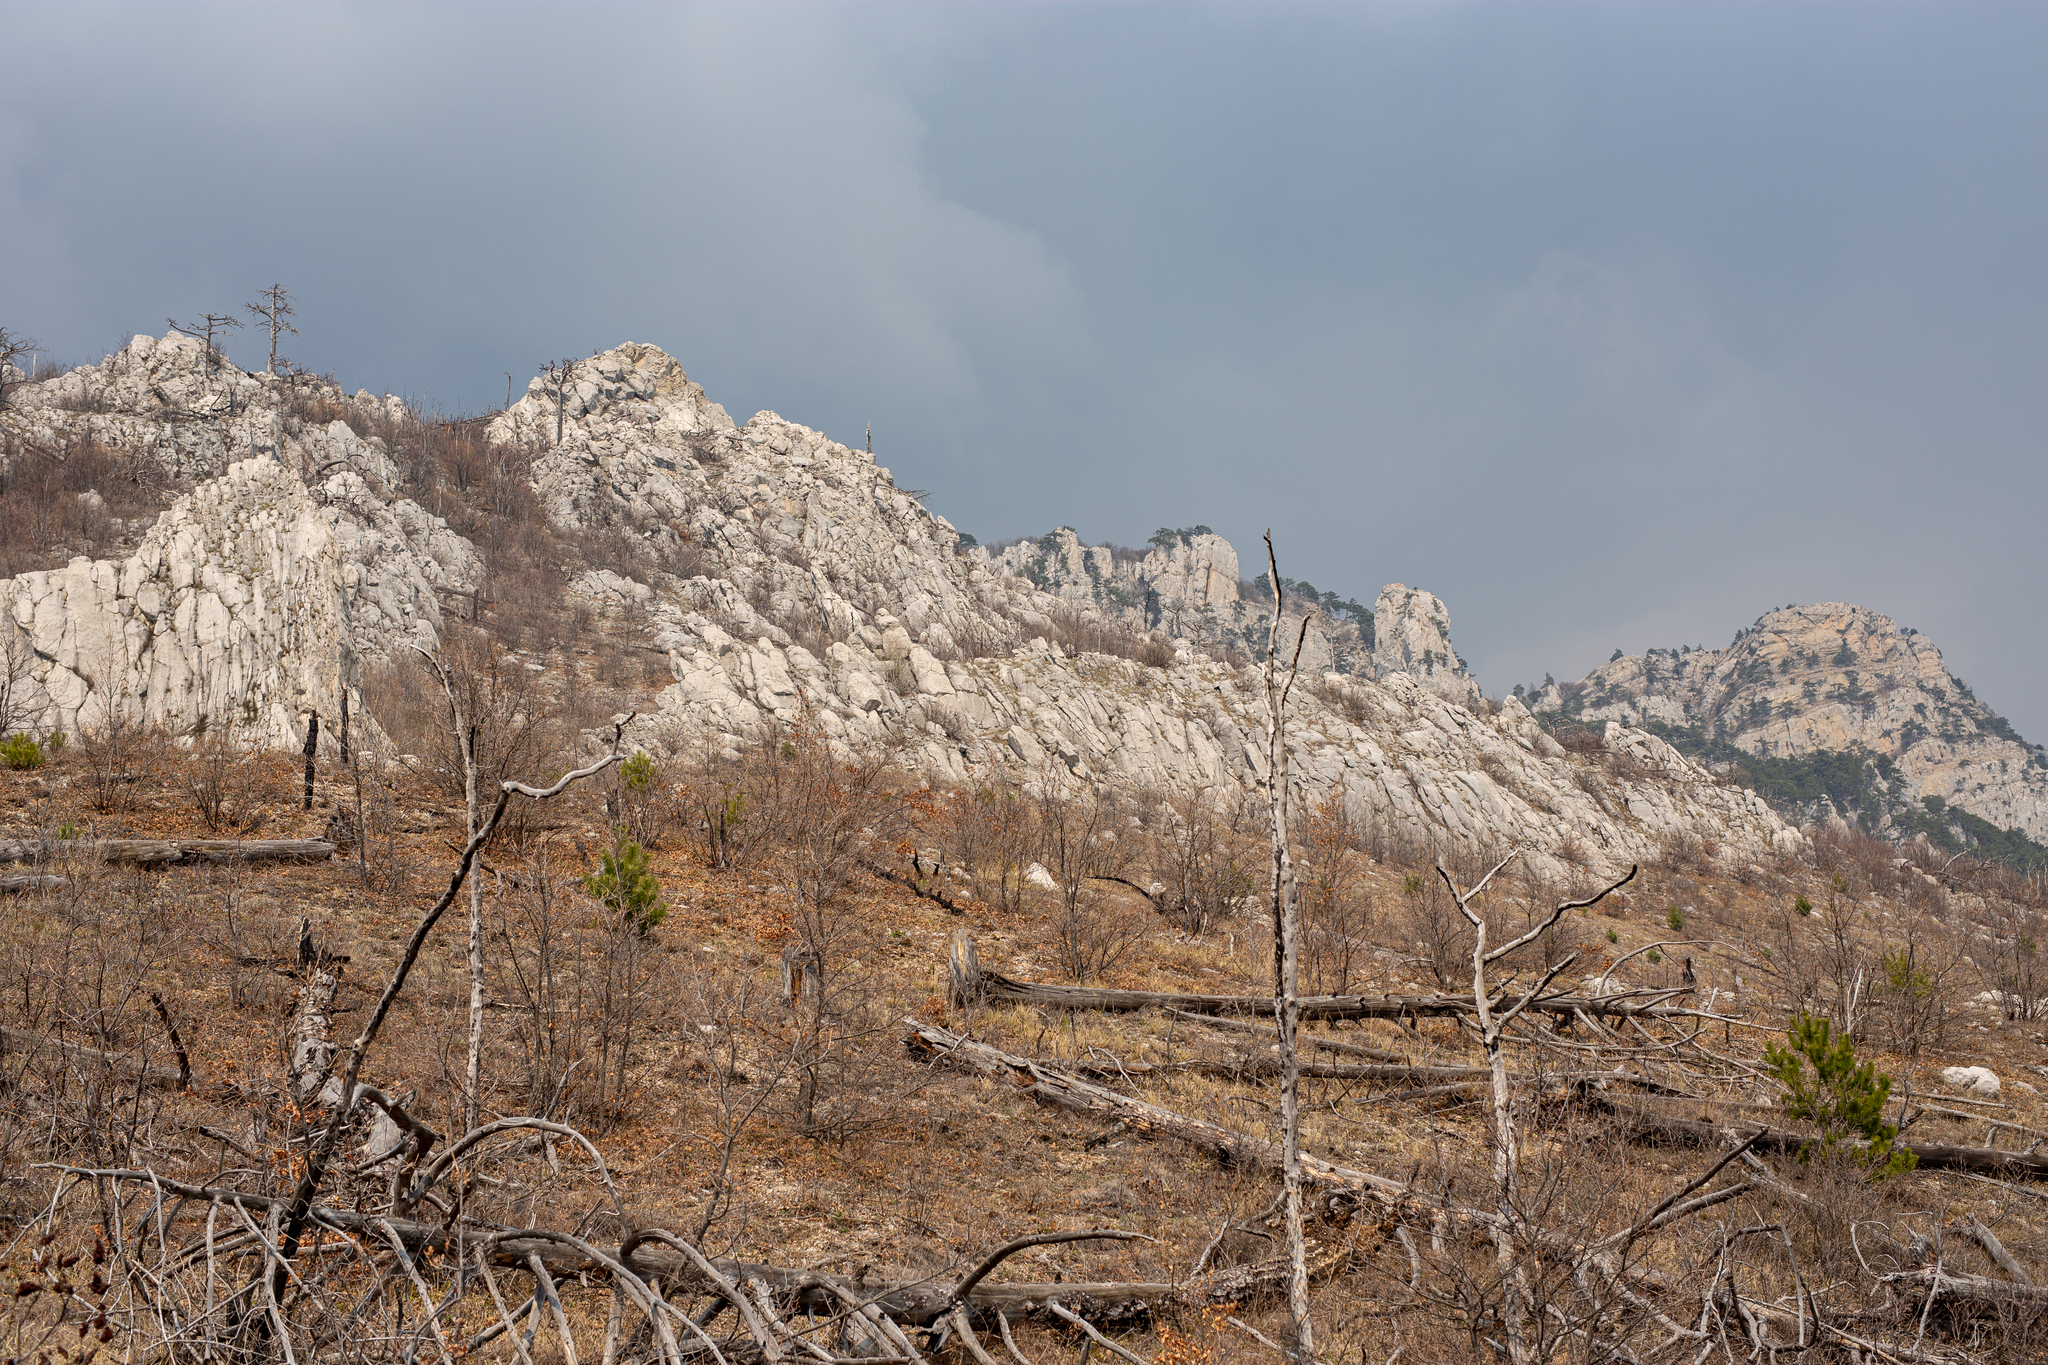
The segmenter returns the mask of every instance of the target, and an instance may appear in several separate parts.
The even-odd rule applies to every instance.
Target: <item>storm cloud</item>
[[[632,340],[661,344],[740,419],[764,407],[857,444],[872,421],[878,459],[984,541],[1071,523],[1085,538],[1140,542],[1160,525],[1211,524],[1247,551],[1270,524],[1288,573],[1366,600],[1386,580],[1425,585],[1448,600],[1459,644],[1489,691],[1582,672],[1617,648],[1720,643],[1763,611],[1794,601],[1853,600],[1930,633],[1977,692],[2034,738],[2048,737],[2044,428],[2048,412],[2048,12],[2037,6],[1880,5],[753,7],[58,6],[0,4],[0,320],[83,362],[174,316],[233,309],[275,279],[298,293],[301,363],[452,411],[493,407],[551,358]],[[263,349],[246,333],[228,348],[246,364]]]

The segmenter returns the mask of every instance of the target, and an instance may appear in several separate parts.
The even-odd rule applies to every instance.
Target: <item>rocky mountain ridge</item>
[[[1213,649],[1200,620],[1256,621],[1227,541],[1202,533],[1108,565],[1067,537],[1056,539],[1057,572],[1019,574],[1010,557],[971,545],[868,455],[766,411],[738,425],[656,347],[628,343],[536,380],[484,433],[528,472],[539,507],[563,533],[608,533],[635,547],[630,565],[588,568],[569,585],[603,631],[659,649],[674,679],[644,706],[636,741],[687,760],[809,724],[844,746],[885,746],[938,783],[1093,781],[1127,789],[1242,790],[1262,782],[1264,702],[1245,654]],[[4,419],[15,444],[94,440],[198,482],[123,560],[84,561],[0,584],[58,721],[82,713],[96,693],[187,733],[214,698],[259,698],[253,714],[228,718],[263,743],[294,743],[293,707],[332,710],[362,659],[432,644],[442,619],[437,594],[466,591],[489,572],[476,549],[410,501],[384,441],[358,433],[401,418],[389,400],[241,374],[194,343],[139,338],[101,365],[17,390],[23,410]],[[1800,841],[1759,797],[1728,786],[1657,738],[1616,724],[1586,753],[1566,753],[1517,702],[1487,703],[1455,655],[1444,604],[1423,591],[1390,584],[1365,624],[1317,609],[1313,660],[1292,726],[1303,798],[1342,803],[1355,819],[1428,847],[1528,847],[1537,869],[1562,880],[1652,857],[1678,839],[1744,864]],[[118,643],[122,668],[93,670],[66,640]]]
[[[1576,683],[1547,685],[1529,702],[1535,711],[1597,725],[1660,726],[1702,753],[1717,745],[1747,755],[1779,761],[1842,753],[1867,759],[1868,799],[1839,779],[1825,796],[1836,808],[1852,806],[1868,829],[1912,834],[1931,816],[1939,825],[1951,807],[2039,843],[2048,841],[2048,750],[2028,743],[1949,671],[1933,641],[1881,614],[1843,602],[1786,607],[1759,617],[1724,649],[1654,650],[1613,660]]]

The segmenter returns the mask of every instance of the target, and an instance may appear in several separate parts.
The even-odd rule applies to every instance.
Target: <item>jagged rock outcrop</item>
[[[350,692],[352,713],[361,716],[337,540],[302,481],[273,459],[242,461],[181,499],[144,536],[135,554],[122,560],[75,559],[64,569],[33,572],[0,583],[15,694],[24,709],[16,724],[43,732],[139,721],[187,735],[205,726],[224,727],[247,742],[288,747],[299,742],[308,710],[338,718],[344,689]]]
[[[665,569],[639,581],[610,570],[584,574],[571,589],[669,655],[674,679],[636,733],[647,745],[693,755],[742,745],[782,727],[813,723],[837,744],[887,746],[943,784],[1064,774],[1128,786],[1241,784],[1258,780],[1262,703],[1249,676],[1193,647],[1207,629],[1264,645],[1265,613],[1243,599],[1229,542],[1200,530],[1138,554],[1081,545],[1070,529],[996,552],[966,547],[953,527],[899,488],[871,456],[767,412],[737,426],[663,351],[634,343],[575,363],[561,384],[541,378],[489,428],[492,439],[529,448],[541,501],[567,526],[625,530],[656,550]],[[1376,661],[1355,625],[1316,629],[1307,659],[1322,696],[1305,699],[1301,782],[1316,800],[1342,792],[1357,814],[1427,842],[1530,845],[1540,864],[1560,871],[1575,857],[1605,867],[1652,855],[1674,834],[1695,835],[1747,860],[1798,840],[1753,794],[1730,790],[1653,738],[1617,728],[1611,762],[1568,758],[1516,703],[1491,714],[1448,644],[1448,614],[1434,597],[1402,588],[1390,607],[1400,635],[1383,683],[1352,675]],[[1173,634],[1184,642],[1171,668],[1058,648],[1046,627],[1061,615]]]
[[[442,620],[441,597],[467,594],[481,579],[484,565],[471,544],[399,492],[402,477],[381,437],[361,438],[346,420],[306,421],[306,410],[357,413],[359,422],[413,420],[400,399],[360,392],[351,398],[324,381],[245,373],[195,339],[176,334],[160,339],[141,334],[102,362],[9,390],[13,410],[1,429],[15,444],[60,457],[87,440],[148,466],[168,490],[224,475],[235,462],[269,459],[307,479],[337,543],[354,649],[367,656],[383,656],[411,641],[433,641]]]
[[[1145,552],[1109,545],[1086,546],[1072,527],[1059,527],[1043,536],[970,552],[1005,576],[1025,580],[1072,610],[1141,632],[1151,631],[1204,648],[1260,656],[1266,647],[1271,625],[1271,594],[1263,572],[1249,586],[1239,580],[1239,557],[1230,542],[1205,527],[1159,533]],[[1283,636],[1293,642],[1305,613],[1311,621],[1302,651],[1303,669],[1316,674],[1333,670],[1373,677],[1369,624],[1336,617],[1300,594],[1289,594]]]
[[[1266,611],[1244,597],[1229,542],[1199,529],[1132,555],[1082,547],[1069,531],[1039,543],[1049,571],[968,545],[870,456],[768,412],[737,425],[658,348],[627,344],[572,365],[559,388],[541,378],[487,429],[490,439],[527,450],[539,500],[565,532],[632,539],[643,576],[592,568],[569,589],[609,624],[667,653],[673,679],[635,731],[643,744],[700,755],[809,723],[843,746],[886,746],[939,782],[1092,780],[1126,787],[1243,787],[1261,780],[1263,699],[1241,656],[1213,645],[1263,645]],[[141,716],[187,732],[203,717],[269,743],[293,744],[306,707],[332,714],[360,656],[393,650],[438,628],[441,596],[464,591],[485,572],[472,546],[401,496],[402,473],[382,437],[412,419],[401,404],[322,388],[316,405],[270,377],[241,375],[192,346],[141,338],[90,374],[38,391],[15,437],[62,443],[82,420],[142,453],[174,446],[163,468],[200,481],[120,561],[84,561],[0,585],[34,653],[50,726],[126,697]],[[1528,846],[1538,868],[1563,878],[1653,856],[1680,835],[1744,862],[1799,840],[1754,794],[1729,788],[1652,736],[1615,724],[1600,755],[1568,756],[1517,703],[1487,704],[1455,658],[1441,602],[1397,585],[1380,600],[1389,633],[1376,651],[1364,610],[1346,601],[1342,622],[1300,584],[1315,619],[1295,738],[1304,797],[1343,800],[1361,820],[1429,846]],[[1074,619],[1157,632],[1149,663],[1088,651]]]
[[[1483,695],[1451,643],[1448,610],[1434,594],[1397,583],[1384,586],[1376,601],[1373,615],[1375,640],[1372,659],[1374,677],[1386,678],[1401,672],[1449,701],[1468,706],[1477,703]]]
[[[1562,712],[1590,722],[1658,723],[1697,731],[1752,754],[1785,759],[1829,751],[1860,751],[1885,761],[1879,779],[1913,804],[1931,796],[2038,841],[2048,841],[2048,753],[2027,743],[1949,671],[1933,641],[1876,612],[1844,603],[1821,603],[1767,612],[1724,649],[1657,650],[1612,661],[1578,683],[1548,686],[1534,701],[1535,709]]]
[[[491,439],[535,450],[534,479],[544,505],[564,524],[585,529],[624,528],[660,550],[677,578],[714,577],[730,583],[755,611],[797,635],[840,635],[883,614],[893,614],[944,651],[1004,649],[1021,629],[1047,625],[1052,602],[1026,584],[1009,582],[960,551],[960,537],[952,526],[895,485],[889,471],[861,452],[767,411],[738,426],[692,382],[675,360],[651,345],[627,344],[576,363],[559,391],[543,378],[488,428]]]
[[[664,625],[677,682],[660,696],[660,712],[636,733],[650,748],[683,754],[732,749],[781,727],[814,724],[839,744],[895,749],[942,785],[968,785],[1000,778],[1029,784],[1065,775],[1127,787],[1221,789],[1253,784],[1262,778],[1264,707],[1254,672],[1193,655],[1166,669],[1095,653],[1068,658],[1043,640],[1029,640],[1008,658],[941,662],[893,618],[884,618],[817,654],[799,645],[736,636],[699,614],[686,614]],[[1728,787],[1651,736],[1616,726],[1609,740],[1613,761],[1570,758],[1512,698],[1491,715],[1456,706],[1403,673],[1382,684],[1333,673],[1299,696],[1294,772],[1309,800],[1342,799],[1357,818],[1428,846],[1480,848],[1524,844],[1541,871],[1567,878],[1570,864],[1610,869],[1657,856],[1672,837],[1689,834],[1745,862],[1800,842],[1755,794]],[[618,591],[619,607],[647,602],[638,591]]]

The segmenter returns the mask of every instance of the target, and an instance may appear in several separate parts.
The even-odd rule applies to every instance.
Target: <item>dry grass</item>
[[[1265,1053],[1265,1038],[1156,1015],[1057,1015],[1017,1008],[944,1009],[944,944],[957,929],[976,935],[984,962],[1021,977],[1055,975],[1060,900],[1045,892],[940,905],[852,865],[836,874],[832,942],[863,1022],[841,1032],[835,1086],[858,1102],[836,1128],[803,1111],[795,1082],[799,1019],[777,996],[784,949],[802,940],[800,791],[771,792],[763,771],[727,772],[755,801],[751,842],[723,868],[709,854],[689,765],[670,765],[654,798],[665,810],[651,855],[670,913],[624,974],[577,890],[628,793],[594,786],[491,855],[485,883],[492,938],[485,1113],[548,1111],[597,1134],[638,1220],[703,1231],[710,1248],[752,1259],[909,1278],[944,1272],[1018,1232],[1042,1227],[1123,1226],[1156,1242],[1040,1248],[1005,1271],[1011,1278],[1179,1280],[1222,1227],[1223,1262],[1270,1255],[1272,1180],[1167,1142],[1113,1137],[1000,1086],[914,1065],[891,1020],[942,1017],[997,1047],[1071,1066],[1247,1062]],[[212,1178],[224,1160],[257,1186],[280,1178],[304,1132],[275,1103],[284,1082],[280,1027],[297,986],[288,972],[302,916],[325,949],[349,955],[341,1004],[358,1010],[382,981],[422,902],[346,858],[307,867],[96,871],[79,861],[73,888],[0,902],[0,1022],[24,1034],[165,1065],[170,1048],[148,992],[159,991],[192,1055],[193,1091],[136,1090],[113,1065],[94,1075],[36,1048],[9,1047],[0,1109],[5,1215],[20,1227],[50,1196],[42,1161],[145,1163],[182,1178]],[[1829,1007],[1831,973],[1793,967],[1830,951],[1824,914],[1784,916],[1795,895],[1854,904],[1855,940],[1866,957],[1934,922],[1914,906],[1921,873],[1840,841],[1751,885],[1692,868],[1647,870],[1612,917],[1573,917],[1582,974],[1593,974],[1648,943],[1668,945],[1621,968],[1631,985],[1672,987],[1686,955],[1719,1008],[1747,1020],[1716,1045],[1750,1058],[1795,1003]],[[2048,1266],[2042,1201],[1950,1175],[1916,1174],[1875,1189],[1848,1173],[1777,1163],[1789,1194],[1760,1189],[1722,1209],[1719,1226],[1784,1225],[1791,1245],[1753,1237],[1739,1250],[1745,1292],[1770,1297],[1793,1256],[1838,1312],[1871,1312],[1845,1229],[1851,1216],[1887,1257],[1945,1228],[1947,1266],[1999,1274],[1956,1229],[1979,1216],[2024,1264]],[[1322,1208],[1313,1239],[1352,1258],[1316,1295],[1330,1357],[1464,1361],[1499,1289],[1480,1245],[1414,1228],[1426,1294],[1412,1290],[1409,1254],[1380,1215],[1340,1203]],[[1398,1176],[1453,1202],[1484,1202],[1486,1123],[1471,1090],[1418,1094],[1399,1082],[1309,1081],[1305,1145],[1318,1156]],[[1629,1143],[1600,1111],[1559,1098],[1531,1107],[1527,1189],[1546,1226],[1595,1232],[1650,1206],[1713,1154]],[[1984,979],[1957,967],[1938,1004],[1950,1043],[1902,1055],[1874,1016],[1863,1050],[1917,1094],[1943,1096],[1941,1065],[1982,1062],[2008,1082],[2002,1109],[1947,1103],[1917,1120],[1916,1139],[1984,1144],[1990,1123],[2048,1132],[2048,1107],[2030,1090],[2042,1026],[1972,1002]],[[459,932],[443,931],[372,1062],[439,1132],[457,1123],[464,985]],[[6,838],[68,826],[81,835],[202,833],[192,794],[175,773],[136,787],[125,811],[94,812],[85,759],[67,751],[38,773],[0,775]],[[1240,914],[1191,934],[1155,916],[1106,978],[1119,986],[1258,992],[1269,961],[1261,926]],[[1362,925],[1351,990],[1409,992],[1434,984],[1402,912],[1423,869],[1332,846],[1349,898],[1388,909]],[[512,1144],[482,1159],[473,1213],[574,1227],[602,1193],[585,1163]],[[391,773],[388,858],[435,884],[461,821],[444,784],[424,770]],[[1183,1114],[1271,1137],[1275,1102],[1265,1082],[1170,1071],[1121,1087]],[[1477,1055],[1455,1024],[1428,1020],[1311,1032],[1439,1063],[1470,1063]],[[1942,913],[1985,963],[2016,886],[1982,872],[1942,893]],[[355,794],[346,771],[323,770],[314,812],[296,811],[289,789],[260,804],[264,836],[318,835]],[[2026,1321],[1937,1317],[1929,1331],[1982,1359],[2030,1359]],[[1133,1346],[1246,1359],[1247,1339],[1200,1317],[1146,1326]],[[552,888],[554,1052],[536,1046],[537,887]],[[910,843],[941,843],[956,803],[876,789],[868,816],[895,801]],[[1697,1277],[1720,1251],[1705,1223],[1654,1248],[1644,1269]],[[1486,909],[1504,924],[1520,923],[1549,890],[1509,878]],[[1695,1076],[1689,1084],[1731,1119],[1770,1094]],[[1074,1360],[1079,1342],[1036,1327],[1025,1348],[1041,1361]],[[1239,1310],[1271,1335],[1282,1329],[1275,1303]],[[895,866],[895,836],[864,854]],[[621,991],[639,1013],[620,1035]]]

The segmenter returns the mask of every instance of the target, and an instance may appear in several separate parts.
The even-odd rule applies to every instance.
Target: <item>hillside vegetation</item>
[[[233,655],[279,697],[307,688],[289,733],[152,699],[60,707],[23,593],[66,564],[34,563],[9,586],[27,696],[0,753],[0,1259],[0,1352],[15,1359],[667,1361],[1277,1361],[1292,1334],[1259,677],[1244,657],[997,572],[871,462],[768,413],[736,426],[651,347],[609,351],[487,421],[444,421],[329,385],[202,373],[204,356],[128,352],[7,418],[8,468],[176,436],[180,563],[239,564],[192,509],[220,505],[324,565],[290,652]],[[1302,923],[1300,1077],[1308,1312],[1320,1361],[2038,1360],[2048,1335],[2042,872],[1822,815],[1797,832],[1703,765],[1746,762],[1759,791],[1789,776],[1671,731],[1534,722],[1518,702],[1464,704],[1464,674],[1374,676],[1354,658],[1297,691],[1287,720]],[[1371,652],[1450,650],[1441,602],[1395,584],[1371,613]],[[171,535],[124,503],[109,553],[136,564]],[[148,657],[216,659],[165,625]],[[123,396],[149,372],[182,417]],[[109,612],[146,596],[143,568],[108,592]],[[1154,567],[1190,564],[1177,533]]]

